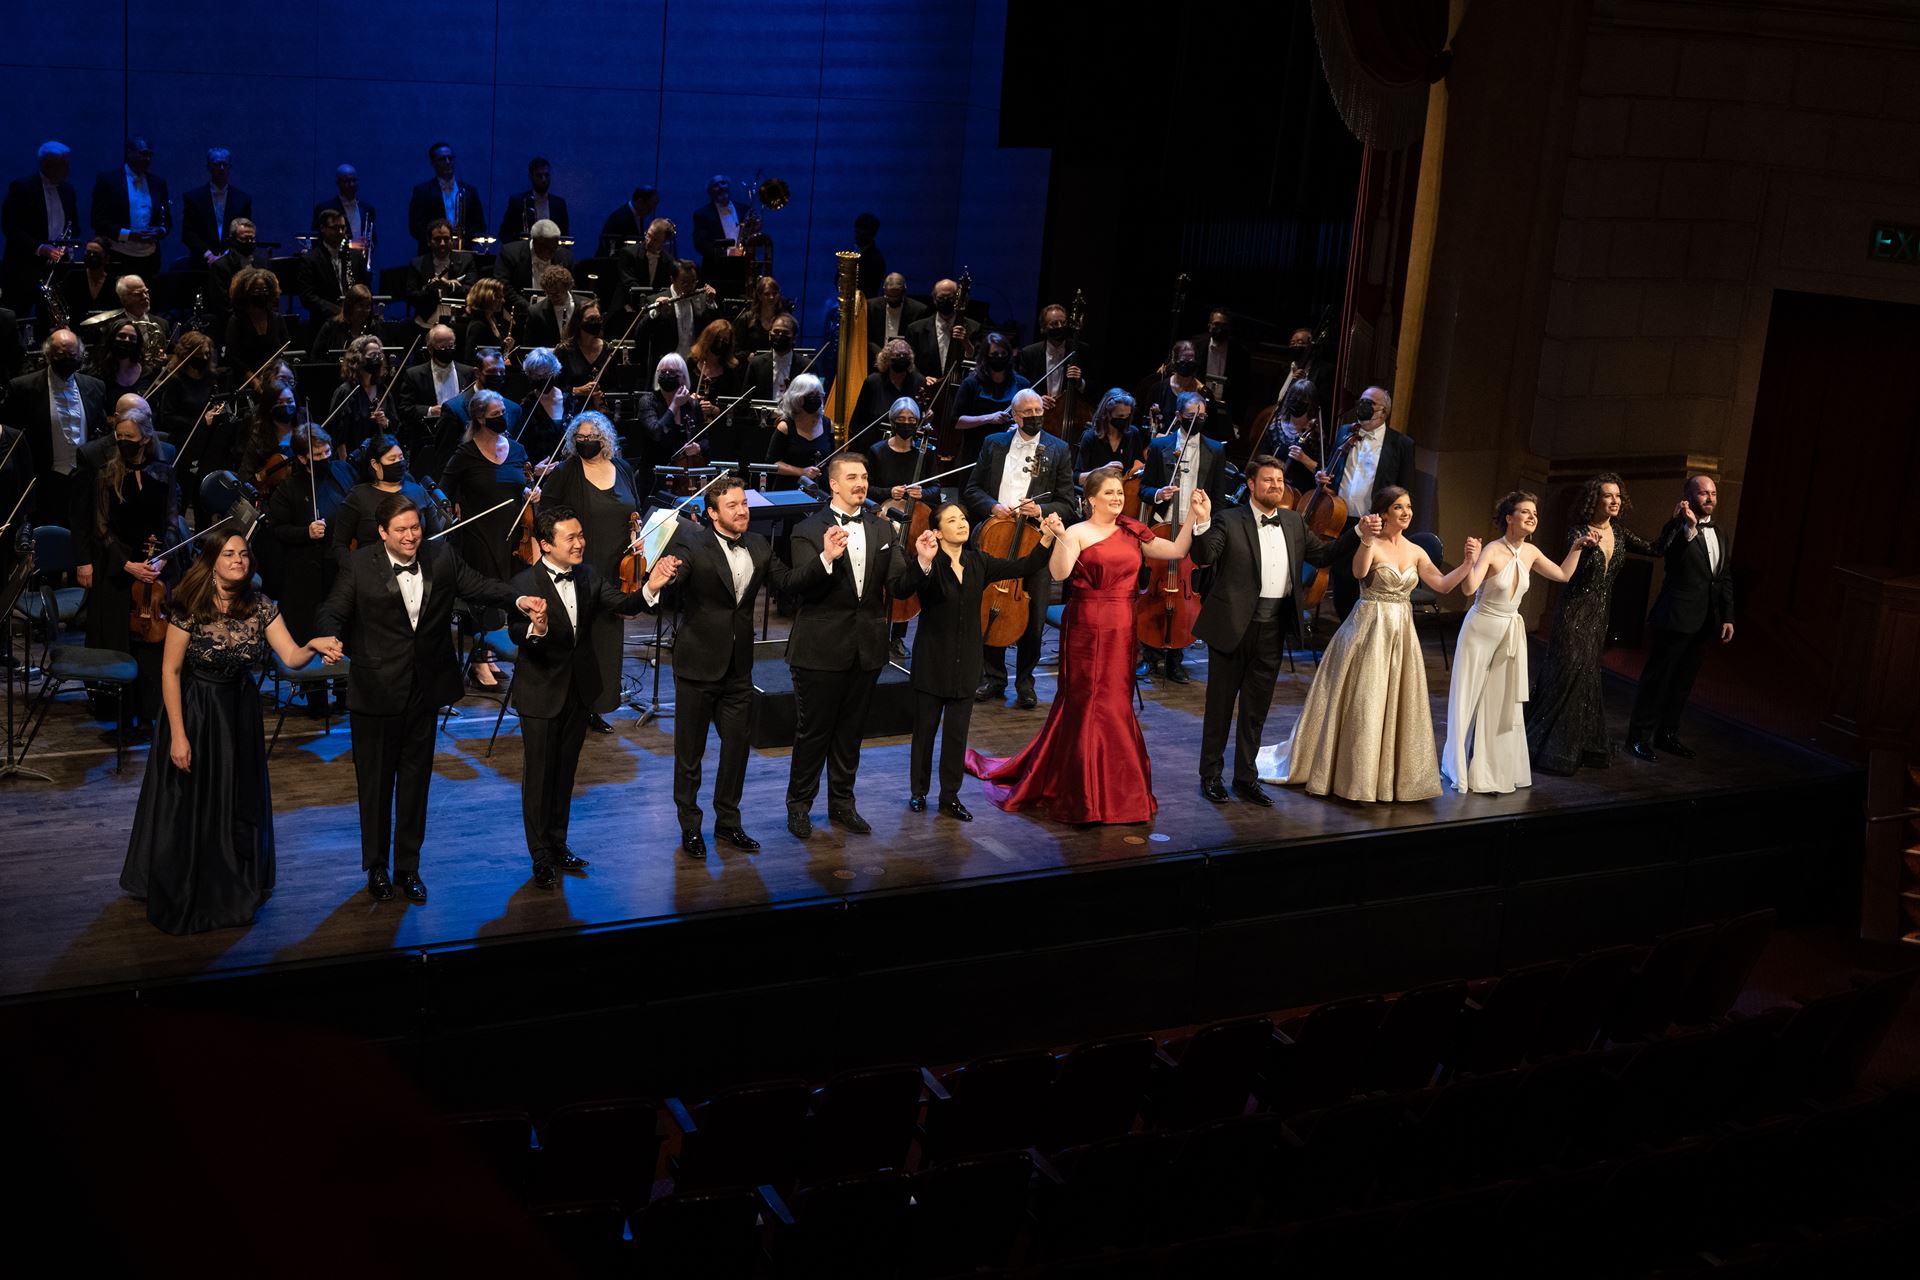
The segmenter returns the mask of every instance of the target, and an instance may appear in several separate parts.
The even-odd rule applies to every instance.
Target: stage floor
[[[244,971],[402,950],[429,950],[866,895],[920,891],[962,881],[1042,875],[1174,855],[1280,846],[1337,837],[1748,790],[1846,772],[1842,762],[1702,714],[1685,731],[1700,758],[1649,765],[1624,756],[1609,770],[1537,779],[1533,787],[1505,797],[1445,795],[1432,802],[1363,806],[1270,788],[1276,807],[1209,803],[1198,793],[1196,767],[1206,667],[1203,647],[1189,653],[1193,684],[1146,683],[1140,720],[1153,760],[1159,816],[1148,826],[1071,828],[998,812],[969,778],[964,798],[977,817],[972,825],[905,809],[909,743],[903,736],[867,742],[857,792],[872,835],[848,836],[826,821],[824,793],[816,805],[814,838],[800,843],[784,830],[787,751],[755,751],[745,794],[746,828],[764,844],[754,856],[715,847],[703,863],[681,857],[671,799],[671,725],[620,710],[614,735],[588,737],[573,809],[572,844],[594,866],[551,892],[532,886],[519,805],[521,745],[511,713],[491,757],[486,752],[497,704],[470,697],[439,739],[422,876],[431,891],[427,906],[370,901],[359,866],[354,777],[344,721],[323,737],[318,722],[291,715],[273,762],[278,888],[252,927],[177,939],[155,930],[117,884],[148,749],[130,751],[124,773],[114,773],[111,741],[70,696],[55,709],[28,763],[55,776],[51,785],[16,778],[0,783],[0,998]],[[983,705],[973,720],[973,745],[997,754],[1015,751],[1040,727],[1054,680],[1043,668],[1038,711]],[[1283,670],[1266,735],[1273,742],[1289,731],[1312,676],[1309,655],[1292,675]],[[1425,645],[1437,732],[1442,735],[1447,677],[1432,640]],[[1629,687],[1609,681],[1614,724],[1624,724]],[[703,798],[711,788],[712,743]]]

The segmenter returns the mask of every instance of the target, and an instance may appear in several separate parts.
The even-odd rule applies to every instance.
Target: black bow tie
[[[743,538],[734,538],[716,533],[716,536],[726,549],[731,550],[738,550],[743,544]]]
[[[864,518],[862,514],[847,515],[840,512],[836,509],[831,512],[841,526],[860,524]]]
[[[1711,518],[1704,518],[1697,521],[1697,527],[1704,529],[1713,527],[1713,522]]]
[[[1260,517],[1260,523],[1262,527],[1277,527],[1281,525],[1281,516],[1277,510],[1273,515]]]
[[[570,583],[574,581],[575,577],[575,571],[571,569],[560,571],[556,571],[550,570],[552,578],[555,583],[565,582]]]
[[[419,566],[417,561],[406,564],[394,564],[394,572],[396,576],[404,574],[419,574]]]

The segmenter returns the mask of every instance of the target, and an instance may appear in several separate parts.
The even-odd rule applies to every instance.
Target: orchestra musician
[[[541,220],[550,221],[556,225],[559,237],[569,235],[570,223],[567,203],[564,198],[551,193],[551,164],[544,156],[534,156],[528,162],[528,189],[514,193],[508,197],[499,231],[499,241],[503,247],[514,241],[526,239]]]
[[[671,287],[677,261],[668,245],[674,234],[674,225],[665,218],[656,218],[645,224],[644,236],[630,237],[637,242],[620,246],[615,254],[622,298],[631,298],[637,290],[641,298],[651,298]]]
[[[360,546],[338,577],[320,612],[321,635],[310,641],[312,650],[333,661],[349,656],[348,699],[352,748],[359,801],[362,863],[372,899],[390,901],[396,883],[410,902],[425,904],[428,890],[418,875],[433,764],[435,730],[441,708],[461,697],[459,666],[452,640],[452,614],[456,596],[475,606],[519,610],[536,618],[545,612],[544,599],[517,595],[509,585],[486,577],[464,564],[446,539],[425,542],[419,509],[411,499],[399,493],[386,495],[375,512],[379,542]]]
[[[869,299],[877,298],[882,294],[884,280],[888,273],[885,255],[877,244],[877,233],[881,224],[879,218],[873,212],[862,212],[856,216],[853,225],[854,250],[860,254],[856,287]]]
[[[194,509],[197,529],[208,527],[210,514],[199,499],[200,481],[211,471],[234,467],[232,419],[225,401],[215,401],[214,346],[208,335],[189,330],[179,336],[165,374],[166,380],[152,404],[158,432],[181,451],[175,460],[175,473],[184,506]]]
[[[554,351],[563,364],[561,379],[569,394],[577,399],[588,395],[590,389],[597,400],[600,394],[594,383],[608,359],[609,345],[605,337],[605,321],[599,301],[590,295],[581,298],[569,316],[564,335]]]
[[[310,355],[316,359],[328,358],[337,352],[343,353],[351,341],[358,337],[382,337],[383,323],[374,313],[373,295],[367,284],[352,284],[341,301],[340,315],[320,325],[311,340]]]
[[[141,335],[133,320],[125,319],[109,324],[104,341],[94,348],[92,373],[103,383],[106,396],[117,399],[120,394],[131,393],[143,395],[159,372],[143,363]]]
[[[252,217],[252,196],[244,190],[231,184],[231,153],[226,147],[212,147],[206,152],[207,183],[187,190],[183,195],[181,232],[183,248],[187,255],[180,266],[190,270],[211,265],[220,255],[233,219]]]
[[[1159,411],[1163,420],[1170,422],[1177,412],[1177,404],[1182,396],[1191,393],[1200,395],[1204,403],[1207,435],[1218,442],[1232,439],[1232,425],[1223,405],[1217,404],[1211,387],[1201,375],[1201,367],[1193,341],[1183,339],[1174,343],[1159,374],[1141,398]]]
[[[753,399],[765,401],[781,399],[792,377],[800,370],[793,357],[797,339],[797,319],[790,313],[783,313],[772,321],[769,327],[767,349],[755,351],[748,361],[748,379],[753,388]]]
[[[77,491],[73,485],[80,447],[110,431],[103,384],[93,374],[81,372],[87,349],[77,333],[61,328],[50,333],[40,346],[46,367],[10,379],[6,392],[4,420],[23,433],[37,481],[32,502],[35,524],[61,525],[77,531],[92,529],[91,492]],[[82,586],[91,575],[90,565],[82,570]]]
[[[474,367],[456,361],[457,337],[448,325],[434,325],[427,335],[427,359],[400,372],[393,398],[397,403],[403,439],[415,445],[433,436],[445,404],[463,392],[474,379]]]
[[[1279,406],[1260,447],[1263,452],[1282,458],[1285,463],[1285,483],[1297,492],[1304,493],[1312,489],[1322,460],[1315,455],[1326,448],[1318,436],[1316,414],[1316,386],[1302,376],[1296,380]]]
[[[90,647],[132,653],[139,668],[131,706],[122,708],[122,724],[130,722],[135,728],[152,726],[157,719],[161,695],[161,643],[134,639],[130,623],[134,585],[177,576],[173,560],[158,566],[148,563],[147,545],[152,538],[160,549],[171,545],[179,503],[172,468],[163,458],[148,405],[136,397],[117,408],[112,427],[114,449],[95,476],[92,495],[92,583],[87,612],[86,644]]]
[[[246,267],[236,273],[229,288],[229,310],[223,352],[226,364],[237,369],[251,370],[259,366],[288,344],[289,336],[285,316],[279,311],[280,285],[273,271],[258,267]]]
[[[363,335],[348,341],[340,360],[340,382],[332,394],[327,413],[334,436],[356,447],[374,434],[392,434],[390,415],[381,401],[390,381],[385,353],[380,339],[372,335]]]
[[[1089,354],[1080,336],[1070,328],[1067,308],[1051,303],[1041,313],[1041,340],[1022,347],[1018,353],[1015,367],[1024,378],[1041,393],[1045,407],[1051,413],[1068,383],[1073,384],[1076,395],[1085,397],[1087,387],[1086,370]]]
[[[974,355],[974,342],[983,327],[979,321],[960,315],[958,309],[959,285],[949,278],[936,281],[932,291],[933,313],[908,324],[905,336],[914,349],[916,366],[931,376],[938,377],[947,370],[950,346],[957,341],[959,345],[959,360],[971,360]]]
[[[870,313],[869,335],[883,346],[897,338],[906,338],[910,326],[927,316],[930,310],[927,304],[907,296],[906,278],[900,272],[890,272],[884,278],[881,297]]]
[[[689,363],[703,420],[713,421],[724,405],[749,390],[747,367],[737,354],[735,329],[731,322],[722,317],[707,324],[689,353]],[[716,425],[704,442],[708,457],[745,464],[743,448],[750,419],[744,412],[736,410]]]
[[[912,345],[903,338],[894,338],[886,343],[876,358],[875,366],[862,385],[852,416],[852,429],[861,429],[889,411],[889,406],[903,396],[917,398],[933,380],[915,367]]]
[[[884,495],[880,503],[882,513],[900,525],[903,537],[910,527],[917,503],[938,506],[941,495],[940,486],[920,483],[915,471],[925,472],[923,451],[915,447],[922,420],[918,401],[911,395],[899,396],[886,411],[889,429],[884,437],[866,449],[871,489]],[[890,655],[900,661],[908,657],[905,640],[908,622],[896,621],[890,627]]]
[[[742,352],[751,353],[769,349],[772,325],[780,316],[792,312],[792,301],[783,294],[776,279],[769,275],[760,277],[754,288],[754,294],[736,327],[739,348]]]
[[[344,216],[328,209],[320,214],[316,241],[301,258],[301,301],[316,332],[326,322],[340,315],[345,294],[354,284],[371,285],[367,265],[362,255],[346,246],[347,228]]]
[[[1202,391],[1181,392],[1174,403],[1175,412],[1166,433],[1151,440],[1142,479],[1140,520],[1147,525],[1170,521],[1175,497],[1182,517],[1192,509],[1192,496],[1196,489],[1207,492],[1213,511],[1226,511],[1227,467],[1224,446],[1207,432],[1209,404]],[[1168,681],[1179,684],[1190,683],[1181,649],[1160,650],[1142,646],[1142,662],[1136,673],[1144,677],[1163,664]]]
[[[455,153],[452,145],[443,141],[430,145],[427,153],[434,175],[412,188],[408,211],[408,233],[415,239],[418,253],[424,257],[434,251],[431,235],[434,222],[443,220],[467,243],[486,235],[486,219],[479,192],[455,176]]]
[[[790,490],[800,487],[801,480],[817,482],[822,478],[821,465],[834,451],[833,425],[824,412],[824,384],[814,374],[804,374],[794,377],[779,404],[775,426],[766,461],[775,465],[778,472],[770,483],[770,488]],[[863,498],[865,483],[863,462],[861,485]]]
[[[1378,386],[1367,388],[1353,409],[1357,419],[1339,427],[1332,446],[1333,464],[1341,467],[1337,477],[1323,470],[1316,474],[1316,483],[1329,483],[1348,506],[1347,532],[1355,531],[1360,514],[1371,510],[1374,493],[1387,487],[1410,488],[1415,478],[1415,444],[1408,436],[1388,427],[1392,397]],[[1350,556],[1340,556],[1330,565],[1332,591],[1337,615],[1344,621],[1359,598],[1359,585],[1351,573]]]
[[[126,140],[123,168],[102,173],[96,177],[90,200],[89,223],[106,247],[110,264],[120,271],[158,268],[159,243],[168,233],[170,220],[166,179],[151,172],[153,149],[145,137],[135,136]]]
[[[463,363],[474,363],[474,352],[483,347],[493,347],[510,356],[517,345],[513,327],[506,313],[508,294],[501,281],[494,277],[485,277],[476,281],[467,294],[465,306],[466,319],[463,336],[457,347],[457,358]]]
[[[653,299],[650,318],[646,322],[652,350],[656,352],[676,352],[683,356],[689,354],[698,336],[719,314],[714,288],[700,284],[698,265],[684,258],[677,263],[672,288]]]
[[[546,271],[554,267],[572,268],[574,260],[570,250],[560,244],[562,232],[558,224],[549,219],[540,219],[533,224],[531,237],[504,243],[496,257],[495,278],[518,294],[535,289]]]
[[[328,519],[329,547],[337,572],[344,571],[355,548],[378,542],[376,512],[387,494],[403,494],[420,509],[425,536],[430,538],[445,528],[440,504],[432,499],[424,485],[408,474],[406,453],[391,435],[377,434],[369,438],[355,456],[360,458],[359,480]]]
[[[597,254],[603,258],[617,256],[628,243],[640,240],[644,231],[653,219],[658,206],[658,192],[652,185],[642,185],[634,188],[627,202],[612,212],[603,222]]]
[[[1022,388],[1012,398],[1011,413],[1017,428],[987,436],[965,486],[963,497],[976,530],[994,516],[1019,516],[1041,521],[1051,514],[1064,519],[1075,513],[1074,484],[1068,443],[1044,430],[1045,412],[1042,396],[1031,388]],[[1038,706],[1033,674],[1038,662],[1052,582],[1045,561],[1029,565],[1025,583],[1029,598],[1026,629],[1016,644],[1017,664],[1014,680],[1017,707],[1028,710]],[[1008,682],[1005,647],[983,649],[983,676],[973,695],[978,702],[1004,697]]]
[[[653,491],[653,468],[662,465],[679,465],[682,448],[704,425],[705,420],[684,359],[671,350],[657,361],[652,391],[638,398],[638,427],[626,440],[626,455],[635,470],[642,498]]]
[[[441,484],[458,518],[467,521],[450,536],[458,541],[461,560],[489,578],[506,581],[522,566],[514,558],[516,523],[526,500],[538,501],[539,491],[527,484],[532,461],[521,442],[506,434],[506,402],[496,391],[474,391],[469,400],[469,420],[465,435],[442,471]],[[482,690],[493,690],[499,682],[491,653],[483,649],[475,653],[468,669],[468,682]]]
[[[1077,444],[1074,465],[1077,483],[1084,485],[1090,473],[1103,467],[1118,466],[1123,477],[1132,475],[1136,464],[1144,464],[1149,442],[1145,429],[1135,423],[1136,402],[1133,396],[1118,388],[1112,388],[1103,395]]]
[[[415,313],[415,322],[426,329],[451,315],[448,299],[464,297],[477,278],[474,254],[454,248],[455,232],[452,224],[444,218],[435,218],[427,230],[427,249],[410,262],[406,291]]]
[[[121,276],[115,283],[116,298],[126,319],[134,324],[145,358],[149,364],[157,365],[165,355],[168,333],[168,327],[151,312],[151,292],[144,279],[137,275],[127,274]]]
[[[519,406],[508,406],[518,411],[509,415],[507,430],[523,444],[530,454],[544,460],[561,441],[561,434],[569,416],[568,394],[562,378],[562,363],[554,352],[543,347],[527,350],[522,369],[532,388]]]
[[[233,279],[240,270],[250,266],[265,269],[269,267],[270,258],[257,248],[257,227],[249,217],[237,217],[230,222],[226,250],[211,261],[207,268],[207,278],[200,294],[215,333],[223,330],[230,306],[229,295]]]
[[[590,861],[577,855],[567,842],[573,785],[591,708],[618,691],[617,674],[609,691],[597,644],[591,640],[604,632],[603,620],[640,612],[647,604],[643,593],[623,594],[614,580],[586,560],[586,535],[574,510],[552,504],[538,514],[534,528],[541,561],[523,569],[511,580],[515,591],[546,603],[535,617],[511,616],[508,629],[520,653],[510,698],[521,717],[524,761],[522,790],[523,824],[536,888],[554,889],[559,872],[585,873]],[[651,570],[645,585],[655,596],[672,579],[678,566],[673,557],[663,555]]]
[[[38,147],[35,172],[11,182],[0,208],[0,235],[5,235],[4,272],[0,276],[0,300],[23,316],[40,301],[37,291],[55,263],[64,260],[67,251],[55,247],[56,242],[77,237],[81,231],[76,192],[70,181],[71,151],[65,144],[50,140]]]
[[[701,270],[711,270],[719,262],[730,256],[739,256],[743,251],[739,243],[739,219],[730,197],[730,185],[726,176],[715,174],[707,186],[708,203],[693,212],[692,235],[695,250],[699,257]]]
[[[995,332],[986,334],[980,366],[961,381],[954,403],[955,427],[963,433],[962,460],[973,461],[980,456],[983,440],[992,432],[1011,427],[1014,422],[1013,402],[1017,394],[1030,386],[1026,379],[1013,369],[1013,347],[1005,335]]]
[[[69,272],[56,286],[63,309],[70,322],[77,323],[91,314],[116,308],[115,280],[107,254],[106,242],[100,237],[91,237],[86,242],[81,260],[83,270]]]
[[[332,210],[342,214],[347,224],[349,244],[359,248],[365,256],[371,257],[370,239],[375,225],[375,206],[359,198],[357,169],[352,164],[342,163],[336,167],[334,176],[336,196],[315,206],[311,224],[317,232],[323,212]]]
[[[296,426],[289,435],[290,473],[273,490],[266,503],[267,532],[279,546],[283,592],[280,603],[290,633],[303,644],[316,633],[317,611],[329,592],[337,566],[329,539],[328,522],[342,505],[355,482],[351,466],[344,458],[335,456],[333,443],[325,431],[311,425]],[[311,696],[324,699],[324,690],[311,689]]]
[[[1206,332],[1187,339],[1198,360],[1198,374],[1205,382],[1215,401],[1221,406],[1245,400],[1251,360],[1246,344],[1234,342],[1231,314],[1226,309],[1216,308],[1209,312]]]
[[[595,299],[592,294],[574,292],[575,278],[571,270],[562,266],[549,266],[537,279],[543,296],[533,301],[527,308],[522,326],[522,336],[528,346],[559,347],[568,336],[575,312],[580,306]]]

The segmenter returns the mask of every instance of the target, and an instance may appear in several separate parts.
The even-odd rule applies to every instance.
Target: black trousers
[[[716,827],[742,827],[740,804],[749,757],[749,723],[753,689],[751,672],[738,669],[734,663],[718,681],[698,681],[675,675],[674,800],[682,833],[700,832],[703,819],[697,796],[702,782],[703,762],[710,726],[718,727],[720,750],[713,795]]]
[[[939,801],[957,801],[963,777],[973,701],[972,697],[946,698],[920,690],[914,690],[914,722],[910,762],[910,794],[923,797],[928,793],[933,771],[936,733],[939,737]]]
[[[1203,779],[1222,776],[1228,731],[1237,703],[1238,715],[1232,782],[1253,785],[1258,783],[1256,759],[1283,656],[1284,611],[1268,619],[1254,619],[1239,647],[1230,652],[1210,646],[1198,771]],[[1282,611],[1292,608],[1290,599],[1279,604]]]
[[[1719,624],[1710,622],[1694,633],[1651,627],[1651,644],[1630,717],[1627,739],[1631,743],[1677,735],[1680,719],[1710,643],[1719,633]]]
[[[1025,584],[1028,595],[1028,613],[1027,626],[1013,646],[983,646],[983,682],[1004,687],[1008,682],[1006,651],[1008,647],[1016,649],[1016,680],[1022,684],[1031,682],[1040,655],[1045,627],[1045,614],[1050,598],[1050,572],[1043,566],[1027,579]]]
[[[818,793],[821,764],[826,763],[830,806],[852,805],[865,715],[880,671],[855,669],[832,671],[792,668],[798,718],[786,802],[810,805]]]
[[[417,872],[424,835],[438,708],[427,704],[416,688],[398,714],[377,714],[355,711],[350,714],[350,730],[359,801],[363,870],[388,869],[390,842],[394,873]]]
[[[586,735],[588,708],[569,687],[566,705],[557,717],[521,717],[524,762],[522,790],[523,822],[528,849],[536,868],[566,848],[572,795],[578,760]]]
[[[1358,514],[1350,514],[1342,535],[1349,543],[1346,554],[1338,554],[1323,572],[1332,574],[1331,587],[1337,617],[1343,622],[1359,599],[1359,582],[1353,577],[1351,548],[1357,545],[1355,532],[1358,522]]]

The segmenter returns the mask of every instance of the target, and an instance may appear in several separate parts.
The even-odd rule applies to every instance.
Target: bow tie
[[[406,564],[397,564],[393,565],[395,576],[406,574],[419,574],[419,568],[418,561]]]
[[[1704,529],[1713,528],[1713,520],[1710,518],[1697,519],[1697,527]]]
[[[1277,510],[1273,515],[1260,517],[1260,523],[1261,527],[1279,527],[1281,524],[1281,516]]]
[[[571,569],[560,571],[549,570],[552,578],[555,583],[562,583],[560,582],[572,583],[575,579],[575,571]]]
[[[739,550],[743,544],[743,538],[733,538],[716,533],[716,536],[727,550]]]
[[[863,518],[863,514],[846,515],[835,509],[830,512],[841,526],[861,524]]]

